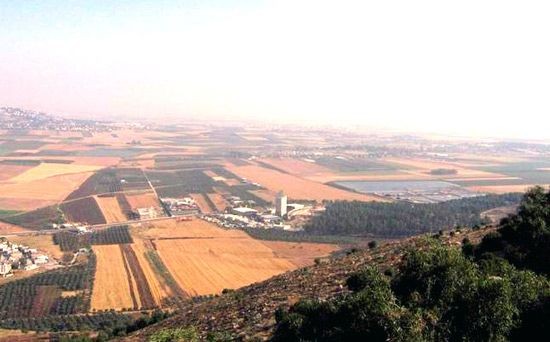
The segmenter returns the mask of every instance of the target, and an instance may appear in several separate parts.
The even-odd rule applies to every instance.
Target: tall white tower
[[[277,195],[275,201],[276,216],[277,215],[283,217],[287,212],[287,197],[282,190]]]

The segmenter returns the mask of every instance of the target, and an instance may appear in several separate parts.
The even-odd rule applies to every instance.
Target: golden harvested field
[[[91,300],[91,308],[97,310],[132,308],[133,306],[132,295],[128,279],[128,274],[126,270],[125,263],[122,253],[118,245],[95,245],[93,248],[97,260],[97,264],[94,283]]]
[[[90,172],[95,171],[103,167],[100,166],[90,165],[67,164],[48,163],[42,163],[33,168],[28,170],[17,176],[10,179],[10,181],[18,183],[24,183],[31,182],[36,180],[40,180],[54,176],[83,173],[84,172]]]
[[[35,248],[46,253],[54,258],[59,259],[63,256],[63,252],[60,250],[59,246],[54,244],[53,241],[52,235],[39,235],[38,234],[34,235],[14,236],[8,239],[13,242],[26,245],[32,248]]]
[[[264,245],[273,250],[274,254],[278,257],[286,259],[292,262],[296,267],[305,267],[314,264],[314,258],[327,256],[340,249],[337,245],[314,243],[297,243],[277,241],[261,241]]]
[[[199,193],[194,193],[196,194],[190,194],[191,198],[195,201],[202,213],[208,214],[212,212],[212,210],[203,195]]]
[[[96,201],[98,204],[107,222],[107,223],[111,223],[122,222],[127,221],[127,217],[122,211],[118,202],[115,196],[109,197],[98,196],[94,196]]]
[[[283,242],[273,243],[256,240],[240,230],[228,230],[219,228],[213,224],[199,219],[178,222],[173,219],[167,219],[131,229],[137,240],[151,239],[156,247],[158,253],[162,260],[182,289],[191,295],[201,295],[221,292],[225,288],[235,288],[247,285],[302,266],[313,263],[314,258],[327,255],[336,250],[339,246],[309,243],[289,243]]]
[[[136,227],[135,231],[140,237],[149,239],[168,238],[206,238],[204,237],[213,238],[231,238],[236,237],[240,238],[249,236],[241,230],[229,230],[221,229],[211,223],[198,219],[194,219],[191,221],[182,221],[178,222],[172,218],[166,218],[168,219],[156,221],[153,223],[143,224],[142,228]]]
[[[159,207],[160,205],[159,201],[153,192],[147,192],[149,193],[131,194],[127,194],[125,195],[132,209],[150,207]]]
[[[165,264],[181,287],[188,293],[192,295],[202,295],[219,293],[225,288],[237,288],[266,279],[296,267],[289,261],[275,256],[273,251],[260,242],[249,237],[245,238],[186,239],[172,240],[159,240],[155,242],[160,256]]]
[[[17,176],[22,173],[23,173],[31,168],[32,168],[32,166],[22,165],[18,165],[0,164],[0,181],[4,181]]]
[[[54,143],[50,144],[47,144],[41,147],[40,146],[40,150],[47,150],[66,151],[81,151],[92,150],[93,148],[94,147],[79,144],[75,143],[73,144]]]
[[[324,200],[350,200],[373,201],[384,201],[378,197],[350,192],[318,183],[292,175],[283,173],[277,171],[254,165],[238,166],[228,163],[225,167],[230,171],[253,182],[257,182],[268,189],[277,192],[282,190],[292,199],[305,199],[321,201]]]
[[[519,185],[502,185],[480,186],[476,186],[466,187],[466,189],[473,191],[480,192],[484,192],[498,194],[502,194],[512,192],[524,192],[528,189],[537,185],[540,185],[547,188],[550,184],[523,184]]]
[[[83,183],[93,173],[89,172],[83,172],[85,173],[67,174],[68,175],[55,176],[23,183],[5,184],[0,184],[0,197],[11,198],[30,199],[47,200],[60,201],[67,197],[70,193]]]
[[[215,205],[217,210],[221,212],[223,212],[226,208],[228,205],[228,203],[221,194],[217,193],[209,193],[211,194],[207,194],[210,199],[214,204]]]
[[[306,177],[311,175],[320,174],[327,174],[333,173],[333,171],[325,167],[314,162],[308,162],[303,160],[291,158],[285,158],[275,159],[269,158],[271,159],[262,159],[261,161],[292,174]]]

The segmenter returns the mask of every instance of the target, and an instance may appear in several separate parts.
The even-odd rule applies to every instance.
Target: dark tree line
[[[121,225],[95,231],[91,233],[80,234],[75,232],[63,231],[53,234],[53,240],[55,244],[59,245],[62,251],[75,251],[80,248],[87,247],[91,245],[102,245],[117,244],[132,243],[133,241],[127,225]]]
[[[305,227],[307,233],[317,235],[340,235],[394,237],[401,237],[453,228],[457,226],[472,226],[485,223],[481,213],[485,211],[497,207],[518,204],[521,198],[521,194],[506,194],[504,195],[491,195],[462,199],[430,204],[415,204],[406,202],[384,203],[375,202],[345,201],[330,202],[322,214],[314,217]]]

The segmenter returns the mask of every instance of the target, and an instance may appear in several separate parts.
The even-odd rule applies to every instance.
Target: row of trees
[[[520,194],[506,194],[504,195],[492,195],[454,200],[439,203],[427,204],[415,204],[406,202],[386,203],[373,202],[347,201],[328,202],[325,213],[314,217],[305,227],[307,233],[317,235],[346,235],[396,237],[410,236],[418,234],[453,228],[457,226],[472,226],[485,223],[481,213],[485,211],[497,207],[518,204],[521,198]]]
[[[496,234],[486,236],[478,247],[467,240],[463,241],[463,251],[440,245],[435,239],[427,250],[412,250],[405,255],[396,273],[389,270],[383,273],[374,268],[368,268],[349,277],[347,283],[350,293],[329,301],[303,300],[292,306],[290,310],[278,310],[276,315],[277,325],[274,341],[314,340],[319,341],[352,340],[397,341],[519,341],[546,340],[550,334],[550,326],[547,321],[550,316],[550,283],[548,275],[549,254],[547,250],[550,218],[550,192],[546,193],[539,187],[528,192],[522,200],[518,214],[503,221]]]

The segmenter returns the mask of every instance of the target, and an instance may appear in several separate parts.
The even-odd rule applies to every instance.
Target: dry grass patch
[[[292,199],[304,199],[321,201],[324,200],[349,200],[372,201],[381,201],[379,197],[356,193],[346,191],[288,174],[282,173],[277,171],[254,165],[238,166],[231,164],[226,165],[228,170],[250,181],[258,183],[270,190],[276,192],[282,190]]]
[[[127,221],[127,216],[123,213],[116,196],[107,197],[99,196],[94,196],[96,201],[100,208],[107,223],[112,223],[123,222]]]
[[[91,308],[97,310],[119,309],[132,308],[134,305],[124,259],[121,251],[118,245],[97,245],[92,248],[96,254],[97,264],[91,302]]]
[[[48,255],[53,257],[57,259],[62,259],[63,254],[58,245],[55,245],[53,241],[52,235],[40,235],[36,234],[34,235],[14,236],[9,238],[9,241],[20,244],[23,244],[47,253]]]

